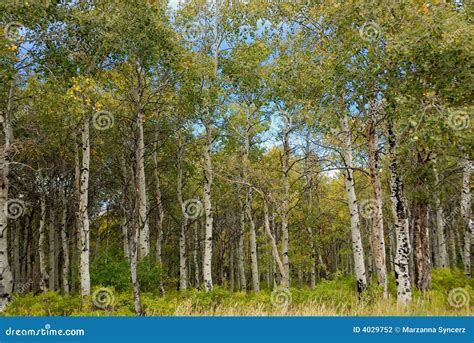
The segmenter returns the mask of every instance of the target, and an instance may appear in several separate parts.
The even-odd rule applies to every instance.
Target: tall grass
[[[351,277],[338,276],[333,280],[320,282],[314,290],[293,288],[285,292],[283,302],[276,302],[271,290],[265,289],[258,293],[231,292],[218,286],[211,292],[207,293],[197,290],[190,290],[183,292],[172,291],[163,297],[154,292],[142,293],[142,302],[146,315],[155,316],[321,316],[471,316],[474,297],[473,280],[465,278],[461,271],[435,270],[432,276],[432,286],[430,291],[422,293],[415,291],[412,304],[405,306],[398,306],[396,299],[395,279],[390,278],[388,299],[382,299],[381,288],[372,284],[360,299],[355,289],[355,280]],[[37,295],[31,294],[15,297],[3,315],[28,316],[62,315],[69,316],[101,316],[105,315],[122,316],[133,315],[133,294],[129,289],[117,292],[112,288],[108,288],[113,295],[113,302],[104,309],[97,308],[90,299],[82,304],[78,295],[71,296],[66,298],[55,292]],[[449,300],[449,294],[454,289],[461,289],[464,295],[467,295],[467,302],[453,305]]]

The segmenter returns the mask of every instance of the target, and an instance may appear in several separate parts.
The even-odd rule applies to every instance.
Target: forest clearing
[[[471,193],[474,91],[472,2],[428,0],[385,1],[377,0],[203,0],[181,1],[153,0],[7,0],[0,3],[0,141],[0,315],[11,316],[273,316],[471,316],[473,301],[472,257],[474,238]]]

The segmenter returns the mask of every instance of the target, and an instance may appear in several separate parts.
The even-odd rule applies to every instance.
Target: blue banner
[[[226,342],[238,343],[265,342],[309,342],[313,343],[320,342],[395,342],[399,343],[418,342],[459,342],[474,343],[474,321],[472,317],[2,317],[0,321],[1,325],[0,342],[120,342],[158,342],[162,343],[187,342],[221,343]]]

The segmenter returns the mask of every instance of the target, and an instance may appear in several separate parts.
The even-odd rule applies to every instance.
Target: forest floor
[[[338,277],[331,281],[324,280],[316,285],[315,290],[292,288],[288,290],[278,288],[274,290],[264,289],[258,293],[232,292],[222,287],[216,287],[212,292],[208,293],[194,289],[179,293],[175,290],[167,292],[165,296],[150,292],[142,292],[141,297],[143,308],[147,316],[470,316],[474,311],[474,280],[463,277],[461,272],[455,272],[444,270],[434,270],[432,276],[431,290],[423,293],[415,291],[412,305],[403,307],[397,305],[395,283],[392,276],[389,285],[389,299],[382,299],[380,289],[375,285],[370,286],[363,297],[359,298],[354,288],[355,280],[351,277]],[[116,292],[112,287],[94,287],[94,292],[89,302],[82,304],[78,295],[65,297],[56,292],[37,295],[29,294],[14,296],[3,316],[124,316],[133,315],[133,293],[129,291]]]

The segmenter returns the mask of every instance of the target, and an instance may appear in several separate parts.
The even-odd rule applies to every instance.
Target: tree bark
[[[396,154],[396,141],[392,130],[391,123],[389,123],[388,134],[389,149],[390,191],[395,230],[396,242],[396,249],[394,265],[397,289],[397,300],[399,304],[406,305],[412,302],[412,296],[410,274],[409,268],[410,252],[409,222],[403,194],[403,184],[398,172],[398,162]]]
[[[282,261],[285,268],[285,275],[286,287],[290,287],[291,280],[290,279],[289,247],[289,231],[288,224],[290,188],[289,190],[289,173],[290,171],[289,162],[291,152],[289,143],[290,125],[290,118],[288,113],[284,113],[283,147],[282,162],[283,190],[283,199],[281,211],[282,244]]]
[[[139,248],[138,253],[140,260],[148,256],[150,248],[149,240],[148,207],[146,189],[146,184],[144,158],[145,148],[144,143],[143,120],[143,115],[142,110],[138,107],[135,120],[136,128],[136,135],[135,178],[136,183],[135,185],[137,197],[139,234]]]
[[[471,221],[471,201],[470,184],[471,166],[471,162],[469,159],[469,155],[467,155],[461,160],[462,176],[462,185],[461,202],[460,206],[461,210],[462,227],[464,232],[464,245],[463,254],[464,268],[466,276],[471,277],[471,247],[472,241],[474,234],[474,227]]]
[[[10,86],[7,103],[7,109],[4,115],[0,117],[2,120],[3,126],[4,144],[0,148],[0,312],[5,309],[10,299],[13,287],[13,280],[8,257],[8,224],[7,211],[5,211],[5,206],[8,206],[9,175],[10,150],[12,138],[11,118],[13,114],[14,93],[16,88],[16,79],[13,79]]]
[[[436,221],[436,248],[437,252],[435,253],[436,257],[436,262],[435,266],[439,268],[449,268],[449,263],[447,249],[447,244],[445,236],[445,223],[443,213],[443,209],[441,204],[440,195],[440,187],[441,187],[437,170],[434,167],[435,184],[436,182],[437,189],[434,195],[435,199]]]
[[[240,289],[242,291],[246,291],[247,287],[247,283],[245,271],[245,254],[244,249],[245,227],[245,206],[242,201],[241,196],[241,184],[237,185],[238,190],[237,194],[240,212],[239,213],[239,228],[237,246],[237,254],[238,270]]]
[[[47,284],[49,277],[47,273],[46,260],[44,251],[45,233],[46,211],[46,200],[44,190],[44,183],[42,177],[40,176],[41,187],[40,192],[41,192],[40,197],[40,208],[41,208],[39,224],[39,235],[38,246],[39,258],[40,280],[40,289],[44,292],[46,292]]]
[[[430,285],[431,261],[429,229],[429,217],[428,204],[424,203],[416,203],[414,206],[414,246],[415,268],[415,283],[417,288],[421,291],[427,291]]]
[[[56,244],[56,231],[55,220],[54,201],[51,201],[50,210],[50,219],[48,228],[49,228],[48,232],[49,236],[49,247],[48,245],[49,253],[49,257],[48,261],[49,267],[49,291],[55,291],[56,289],[57,264],[56,253],[57,249]],[[53,190],[51,195],[54,196]]]
[[[349,211],[350,217],[352,241],[352,246],[354,261],[354,266],[357,283],[358,292],[360,293],[366,289],[367,285],[366,273],[364,261],[364,252],[361,235],[359,215],[355,190],[355,185],[352,166],[352,150],[351,135],[347,117],[345,113],[340,118],[341,127],[343,136],[343,147],[342,152],[346,168],[345,175],[345,186],[348,198]]]
[[[157,216],[156,220],[157,226],[156,254],[156,261],[160,266],[163,271],[162,251],[163,233],[164,209],[162,200],[161,187],[160,179],[158,169],[158,145],[159,135],[158,124],[155,133],[155,142],[153,152],[153,161],[155,180],[155,194],[157,205]],[[160,294],[164,295],[165,293],[162,277],[161,276],[159,283]]]
[[[250,187],[247,187],[245,202],[245,211],[249,226],[250,255],[251,259],[252,284],[254,292],[259,292],[260,290],[259,274],[257,248],[257,243],[255,225],[252,215],[252,191]],[[248,170],[250,166],[250,161],[249,154],[250,156],[251,133],[250,112],[251,110],[249,106],[246,112],[245,122],[244,145],[243,165],[242,169],[244,182],[248,182]]]
[[[212,276],[212,260],[213,238],[213,221],[212,208],[211,191],[213,180],[213,174],[211,156],[212,132],[211,119],[208,107],[206,110],[206,116],[204,121],[206,134],[205,138],[204,157],[204,195],[203,193],[205,216],[205,237],[204,248],[203,271],[203,277],[204,287],[206,292],[212,291],[213,287]]]
[[[264,211],[264,225],[265,231],[267,236],[270,241],[272,249],[272,255],[275,262],[278,268],[280,276],[280,284],[285,287],[288,287],[289,283],[288,278],[284,264],[280,256],[276,242],[276,241],[271,231],[270,220],[269,216],[268,203],[263,194],[262,196],[263,205]]]
[[[179,205],[182,210],[183,216],[183,220],[181,224],[179,239],[179,260],[180,270],[179,287],[180,291],[187,289],[187,270],[186,247],[186,231],[188,223],[188,219],[182,194],[183,183],[182,180],[183,177],[182,164],[184,149],[181,137],[178,137],[178,145],[176,165],[177,175],[177,196]]]
[[[137,273],[138,255],[139,224],[139,214],[137,213],[136,217],[133,221],[131,227],[132,229],[130,243],[130,263],[131,279],[133,288],[134,300],[134,307],[136,315],[142,315],[142,309],[140,291],[140,287]],[[138,202],[135,206],[137,212],[139,211]]]
[[[67,231],[67,210],[66,187],[63,182],[61,189],[61,203],[62,207],[61,222],[61,240],[63,261],[62,266],[62,274],[61,272],[63,294],[68,297],[69,293],[69,276],[68,278],[69,272],[69,247]]]
[[[80,236],[81,251],[80,256],[80,274],[81,296],[85,297],[90,295],[90,274],[89,270],[90,242],[90,228],[88,212],[89,171],[90,163],[90,131],[89,118],[88,114],[84,114],[83,118],[82,133],[82,159],[80,183],[80,190],[79,213],[81,225]]]
[[[368,150],[369,172],[375,203],[372,210],[372,232],[371,237],[373,241],[372,245],[373,247],[374,257],[377,275],[378,284],[383,286],[383,297],[385,300],[388,296],[388,284],[386,262],[386,256],[383,224],[382,199],[382,192],[379,174],[379,165],[378,142],[376,130],[376,124],[378,108],[379,105],[372,101],[369,105],[368,123],[367,130]]]
[[[199,247],[198,226],[198,221],[196,220],[194,224],[194,242],[193,257],[194,269],[195,287],[198,289],[200,286],[200,272],[198,256]]]

